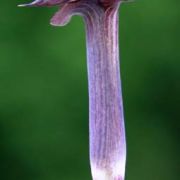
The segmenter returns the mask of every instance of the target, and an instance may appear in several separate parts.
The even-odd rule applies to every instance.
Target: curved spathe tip
[[[18,7],[26,7],[39,6],[43,5],[46,1],[44,0],[36,0],[30,3],[22,4],[18,5]]]
[[[69,0],[36,0],[30,3],[27,3],[18,5],[18,7],[31,7],[46,6],[52,6],[59,5],[68,1]]]
[[[54,16],[51,20],[51,24],[55,26],[63,26],[67,24],[70,20],[73,15],[78,14],[85,14],[87,15],[89,10],[89,14],[94,13],[92,12],[98,11],[98,6],[100,12],[104,7],[104,11],[105,10],[113,4],[115,5],[117,3],[126,2],[130,0],[34,0],[33,2],[29,3],[21,4],[17,6],[20,7],[36,7],[47,6],[45,7],[52,6],[58,6],[62,7],[60,9]]]

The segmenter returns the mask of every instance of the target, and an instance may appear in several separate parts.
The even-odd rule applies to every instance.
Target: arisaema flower
[[[124,180],[125,171],[126,151],[125,131],[124,122],[123,108],[120,73],[119,62],[118,14],[119,5],[126,0],[37,0],[29,4],[19,5],[22,6],[59,6],[60,9],[51,20],[51,25],[61,26],[65,25],[73,15],[81,15],[84,19],[86,27],[87,51],[88,76],[89,94],[89,116],[90,150],[90,161],[93,180]]]

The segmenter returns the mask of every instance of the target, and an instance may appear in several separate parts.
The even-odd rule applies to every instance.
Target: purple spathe
[[[124,180],[126,159],[126,146],[125,133],[123,109],[122,95],[120,75],[119,60],[118,24],[118,10],[122,0],[38,0],[32,3],[23,5],[24,6],[44,6],[61,5],[60,9],[51,20],[51,24],[58,26],[64,25],[70,20],[71,16],[77,14],[83,16],[86,25],[87,53],[88,74],[89,96],[89,120],[90,142],[90,157],[91,169],[93,180]]]
[[[121,86],[119,67],[119,57],[118,34],[118,14],[117,7],[110,8],[105,11],[91,12],[90,10],[88,14],[94,14],[94,17],[86,17],[87,41],[88,76],[89,80],[89,98],[90,104],[89,108],[90,114],[89,122],[90,126],[90,155],[92,174],[94,180],[123,180],[125,171],[126,147],[123,108]]]

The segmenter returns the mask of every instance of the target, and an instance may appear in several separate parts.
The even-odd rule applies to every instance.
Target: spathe
[[[33,1],[34,2],[18,5],[20,7],[31,7],[46,6],[54,6],[63,4],[69,1],[67,0],[37,0]]]

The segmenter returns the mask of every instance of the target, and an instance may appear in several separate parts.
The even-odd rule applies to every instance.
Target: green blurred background
[[[17,8],[17,4],[25,2],[18,0],[9,1],[1,0],[0,11],[0,179],[5,180],[91,180],[88,156],[88,96],[87,81],[85,35],[83,22],[80,17],[74,17],[69,25],[62,28],[53,27],[49,25],[49,19],[58,8]],[[180,120],[179,115],[180,105],[180,0],[140,0],[133,3],[121,5],[120,26],[121,66],[123,85],[123,89],[128,151],[126,180],[180,180]]]

